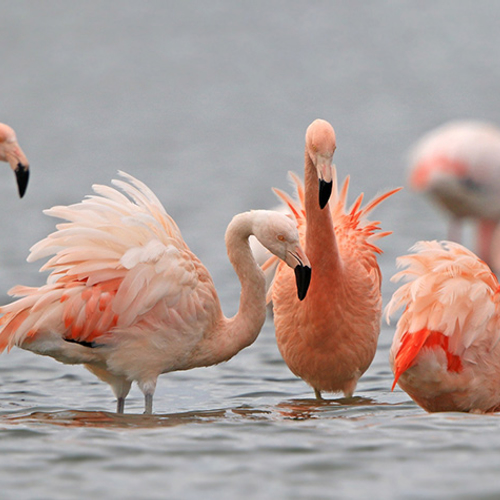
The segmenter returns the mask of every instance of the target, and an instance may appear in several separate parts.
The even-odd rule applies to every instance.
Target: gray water
[[[475,118],[500,122],[500,29],[500,3],[492,0],[402,1],[161,1],[81,2],[4,0],[0,10],[0,120],[13,126],[33,168],[26,199],[18,200],[12,173],[1,169],[0,297],[5,304],[7,290],[15,284],[40,285],[45,281],[38,264],[26,264],[29,247],[54,229],[54,221],[42,214],[43,208],[80,201],[94,183],[109,183],[119,168],[135,175],[151,186],[179,225],[187,242],[213,274],[226,315],[237,310],[239,287],[224,250],[224,230],[234,214],[253,208],[268,208],[277,204],[270,187],[288,188],[287,170],[302,172],[304,131],[313,118],[324,117],[336,128],[338,148],[335,157],[340,177],[351,174],[351,200],[362,190],[367,197],[405,183],[405,155],[412,142],[423,132],[452,118]],[[383,325],[376,360],[361,380],[354,400],[333,399],[319,405],[306,384],[292,375],[280,358],[270,318],[256,342],[229,362],[218,366],[161,376],[155,397],[155,416],[142,416],[143,396],[135,387],[127,400],[127,415],[117,417],[111,390],[80,366],[71,367],[15,349],[0,357],[0,498],[32,499],[243,498],[276,499],[377,498],[500,498],[500,422],[497,415],[427,414],[398,389],[393,392],[388,352],[395,326]],[[395,289],[388,279],[395,271],[394,259],[419,239],[443,238],[447,220],[425,201],[406,190],[389,199],[374,215],[393,235],[381,241],[384,304]]]

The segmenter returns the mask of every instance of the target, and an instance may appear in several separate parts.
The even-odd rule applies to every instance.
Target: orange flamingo
[[[36,288],[16,286],[8,293],[21,298],[0,309],[0,351],[15,346],[70,364],[82,364],[111,387],[117,398],[117,412],[121,414],[132,382],[136,381],[145,396],[145,412],[151,413],[157,378],[162,373],[216,364],[227,360],[254,342],[266,318],[265,277],[253,258],[247,240],[252,233],[274,254],[296,270],[299,299],[305,298],[310,276],[309,263],[300,245],[296,226],[288,216],[270,211],[252,211],[235,216],[227,228],[226,241],[229,258],[240,280],[242,288],[239,312],[229,319],[224,316],[210,274],[185,243],[178,228],[156,197],[144,184],[127,174],[120,173],[129,182],[113,181],[128,197],[111,187],[97,185],[92,188],[97,194],[71,206],[57,206],[45,212],[49,215],[70,221],[57,226],[57,230],[32,247],[28,261],[54,255],[40,270],[52,269],[46,285]]]
[[[0,161],[8,162],[11,168],[15,172],[17,182],[19,195],[21,198],[24,196],[27,186],[29,178],[29,163],[24,153],[20,147],[17,141],[16,135],[13,129],[6,124],[0,123]]]
[[[368,368],[375,354],[380,329],[381,307],[381,276],[375,255],[381,252],[373,243],[390,232],[375,233],[380,229],[377,222],[369,222],[366,217],[375,207],[398,190],[393,190],[378,197],[362,208],[363,195],[360,195],[349,211],[345,211],[349,179],[345,180],[342,189],[338,192],[336,174],[332,159],[336,146],[335,134],[331,125],[323,120],[316,120],[307,128],[305,154],[305,190],[297,176],[293,177],[297,186],[299,200],[295,201],[281,191],[275,190],[296,217],[300,236],[313,270],[307,298],[301,302],[290,296],[294,275],[279,263],[271,290],[278,347],[290,370],[313,387],[316,397],[321,400],[321,391],[336,392],[342,391],[347,398],[352,396],[359,378]],[[266,269],[277,260],[272,256],[265,264]]]
[[[475,121],[458,121],[448,123],[431,131],[418,141],[410,155],[410,171],[409,184],[415,191],[425,193],[451,216],[451,220],[448,239],[460,242],[461,222],[464,218],[472,218],[478,222],[477,250],[479,256],[491,265],[492,236],[500,220],[500,129],[491,124]]]
[[[429,412],[443,411],[488,412],[500,410],[500,288],[497,279],[488,266],[473,253],[457,243],[445,241],[418,242],[412,249],[415,253],[397,258],[398,265],[407,267],[393,276],[392,281],[407,280],[394,294],[385,311],[387,320],[402,306],[404,311],[398,322],[390,353],[390,361],[395,377],[393,387],[397,384],[410,395],[415,402]]]

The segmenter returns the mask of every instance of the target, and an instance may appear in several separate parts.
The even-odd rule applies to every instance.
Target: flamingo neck
[[[322,276],[325,276],[324,272],[329,273],[336,270],[336,266],[340,264],[340,259],[333,221],[330,209],[330,202],[321,210],[319,206],[318,191],[318,176],[315,167],[306,149],[305,158],[305,197],[306,219],[306,252],[311,264],[313,271],[312,276],[320,274],[315,270],[321,271]]]
[[[265,281],[264,274],[254,259],[248,240],[253,231],[253,219],[251,211],[234,217],[226,232],[226,245],[229,259],[241,283],[241,292],[238,312],[230,319],[225,318],[225,325],[222,332],[221,347],[224,352],[224,359],[228,359],[255,341],[265,321],[266,316]]]

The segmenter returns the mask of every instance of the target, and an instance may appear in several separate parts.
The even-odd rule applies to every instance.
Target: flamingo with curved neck
[[[156,197],[144,184],[127,174],[122,173],[128,182],[113,181],[127,196],[108,186],[93,186],[96,194],[75,205],[54,207],[45,213],[69,221],[57,226],[57,230],[32,247],[28,261],[53,255],[41,270],[52,269],[46,284],[38,288],[16,286],[8,293],[21,298],[0,309],[0,351],[15,346],[54,358],[62,363],[81,364],[111,386],[117,398],[117,411],[121,413],[132,382],[136,381],[145,396],[145,412],[151,414],[157,378],[162,373],[216,364],[229,359],[255,340],[265,320],[265,277],[253,258],[247,238],[253,235],[277,257],[296,271],[298,288],[292,292],[303,300],[307,291],[310,274],[309,262],[300,245],[296,226],[288,216],[270,211],[252,211],[235,216],[227,228],[226,239],[228,254],[242,285],[239,311],[230,319],[224,317],[211,275],[185,243],[178,228]]]

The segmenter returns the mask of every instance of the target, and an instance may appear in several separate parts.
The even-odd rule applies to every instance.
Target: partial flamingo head
[[[17,142],[17,138],[13,129],[7,125],[0,123],[0,161],[8,162],[16,175],[17,184],[20,197],[24,195],[27,187],[29,176],[29,163],[24,153]]]
[[[262,245],[275,255],[286,263],[290,268],[294,269],[298,296],[299,300],[303,300],[307,293],[311,277],[311,267],[308,259],[300,244],[298,231],[295,222],[288,216],[280,212],[264,210],[252,211],[254,216],[253,233]]]
[[[317,171],[319,182],[319,200],[320,208],[323,209],[328,202],[332,191],[332,161],[336,146],[336,139],[334,130],[330,123],[321,119],[315,119],[308,128],[306,132],[306,151]]]

